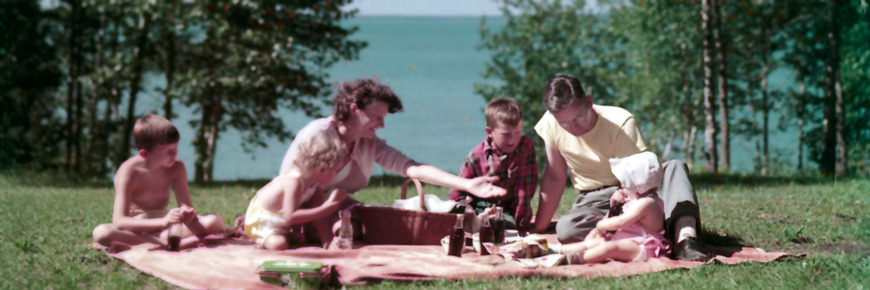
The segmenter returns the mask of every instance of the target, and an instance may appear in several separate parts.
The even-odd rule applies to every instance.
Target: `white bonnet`
[[[663,174],[663,169],[656,154],[651,152],[643,152],[623,158],[613,158],[609,160],[612,172],[622,185],[626,189],[636,193],[641,194],[658,187],[662,184]]]

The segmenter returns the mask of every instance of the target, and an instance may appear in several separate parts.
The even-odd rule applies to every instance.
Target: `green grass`
[[[412,283],[388,281],[374,285],[380,288],[445,288],[500,289],[531,288],[535,289],[628,288],[781,288],[801,289],[807,286],[858,289],[870,286],[870,181],[854,179],[836,181],[815,176],[760,177],[731,175],[724,176],[697,175],[693,177],[701,205],[704,228],[700,238],[708,244],[761,247],[768,251],[785,251],[798,254],[807,254],[806,258],[762,264],[753,262],[730,266],[715,264],[684,270],[676,270],[625,277],[585,279],[539,278],[507,278],[495,281],[466,280],[460,281],[444,280]],[[92,230],[96,225],[110,221],[113,191],[109,182],[96,180],[82,181],[72,175],[19,171],[0,171],[0,289],[139,288],[176,288],[170,284],[139,271],[90,247]],[[192,186],[193,199],[200,213],[217,213],[226,218],[243,214],[250,198],[265,181],[241,181]],[[398,197],[399,187],[396,178],[375,179],[371,186],[353,197],[367,203],[386,204]],[[576,195],[567,191],[558,213],[565,212]],[[447,189],[427,185],[427,192],[446,195]]]

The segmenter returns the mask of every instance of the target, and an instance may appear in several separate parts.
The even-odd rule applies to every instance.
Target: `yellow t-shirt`
[[[566,162],[569,169],[569,176],[577,190],[590,190],[619,184],[617,178],[612,174],[609,162],[609,158],[621,158],[645,151],[647,147],[631,113],[620,107],[593,105],[593,109],[598,113],[599,117],[593,129],[580,137],[575,136],[563,129],[549,111],[545,114],[535,126],[535,130],[548,146],[559,150]]]

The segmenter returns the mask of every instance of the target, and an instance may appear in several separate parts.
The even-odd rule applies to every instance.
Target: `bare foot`
[[[113,254],[125,251],[131,249],[131,246],[125,243],[117,242],[112,242],[110,246],[106,249],[107,252]]]
[[[235,221],[233,226],[231,228],[225,229],[221,236],[224,238],[243,237],[245,234],[244,230],[244,226],[245,216],[239,216]]]

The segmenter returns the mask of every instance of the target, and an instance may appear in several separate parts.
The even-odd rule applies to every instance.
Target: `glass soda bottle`
[[[448,255],[452,256],[461,257],[465,244],[464,214],[456,214],[456,222],[453,231],[450,236],[449,240]]]
[[[169,229],[167,240],[167,251],[180,251],[180,244],[181,238],[183,231],[184,226],[180,223],[176,223],[171,225]]]
[[[484,245],[484,243],[494,243],[494,236],[493,229],[489,220],[490,219],[484,219],[482,225],[480,229],[478,243],[480,250],[480,255],[490,255],[489,251],[488,251]]]
[[[503,213],[503,207],[496,207],[496,214],[494,219],[494,223],[492,225],[494,236],[494,244],[503,244],[505,241],[505,225]]]
[[[339,215],[341,223],[338,233],[337,242],[337,247],[340,249],[353,249],[353,229],[351,221],[351,216],[350,209],[346,209],[339,212]]]

